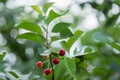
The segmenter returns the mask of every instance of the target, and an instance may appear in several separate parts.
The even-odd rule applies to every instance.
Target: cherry
[[[51,71],[49,68],[46,68],[44,71],[45,74],[48,75],[52,72]]]
[[[36,65],[38,68],[42,68],[43,66],[43,62],[42,61],[38,61]]]
[[[64,49],[60,49],[59,52],[59,53],[60,56],[64,56],[65,54],[65,50]]]
[[[59,64],[59,59],[57,58],[55,58],[51,61],[55,64]]]

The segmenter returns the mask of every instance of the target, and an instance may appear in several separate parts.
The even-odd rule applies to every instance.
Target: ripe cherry
[[[59,59],[57,58],[55,58],[51,61],[55,64],[59,64]]]
[[[38,61],[36,65],[38,68],[42,68],[43,66],[43,62],[42,61]]]
[[[52,72],[51,71],[49,68],[46,68],[44,71],[45,74],[48,75]]]
[[[60,56],[64,56],[65,54],[65,50],[64,49],[60,49],[59,52],[59,53]]]

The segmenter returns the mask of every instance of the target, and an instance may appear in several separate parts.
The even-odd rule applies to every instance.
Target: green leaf
[[[16,78],[20,78],[19,77],[15,72],[11,71],[7,72],[9,73]]]
[[[95,29],[91,31],[86,32],[83,36],[81,36],[80,40],[81,38],[81,43],[85,45],[93,45],[97,43],[104,43],[102,44],[110,42],[110,38],[112,38],[106,34],[105,33],[100,30],[102,29],[97,28],[99,29]]]
[[[56,32],[55,33],[59,32],[65,28],[67,28],[72,24],[70,23],[65,22],[61,22],[57,24],[56,24],[52,30],[52,32]]]
[[[0,55],[0,61],[2,61],[6,54],[6,52],[2,52]]]
[[[98,51],[92,49],[92,47],[88,46],[84,48],[84,54],[81,55],[83,55],[94,54]]]
[[[17,38],[26,39],[37,42],[39,43],[44,42],[44,38],[42,36],[32,33],[23,33],[25,34],[21,34],[16,37]]]
[[[84,49],[84,53],[91,52],[93,51],[91,47],[89,46],[88,46]]]
[[[75,65],[74,59],[70,58],[64,58],[65,64],[72,77],[76,76],[75,75],[76,67],[76,63]]]
[[[57,13],[52,10],[49,12],[49,15],[47,19],[46,18],[46,23],[49,23],[54,19],[60,16],[61,16],[61,15]]]
[[[120,38],[118,34],[120,34],[120,23],[115,26],[117,27],[112,27],[108,28],[107,32],[108,32],[111,37],[113,37],[113,39],[117,42],[119,42]]]
[[[7,67],[2,63],[0,63],[0,70],[2,70]]]
[[[75,42],[75,41],[79,39],[83,32],[79,30],[78,30],[74,32],[74,36],[72,37],[68,36],[70,37],[66,43],[66,41],[62,41],[61,44],[63,48],[64,46],[64,50],[65,48],[68,52],[72,46]],[[66,32],[67,31],[62,30],[65,32]],[[67,33],[65,33],[65,34],[66,34]],[[72,36],[72,35],[71,34],[71,36]]]
[[[110,42],[109,44],[114,48],[120,51],[120,45],[115,42]]]
[[[46,3],[43,7],[44,14],[45,13],[46,13],[50,7],[55,3],[53,2],[48,2],[50,3]]]
[[[39,25],[36,24],[31,22],[24,22],[22,23],[17,26],[18,28],[22,28],[36,33],[41,34],[42,34],[42,31]]]
[[[73,35],[73,34],[68,28],[71,24],[72,23],[63,22],[59,22],[61,23],[57,23],[52,30],[52,32],[58,33],[59,32],[60,32],[60,36],[55,36],[51,37],[52,41],[54,41],[66,38],[74,36]]]
[[[39,73],[39,69],[35,69],[29,74],[29,76],[28,76],[27,80],[46,80],[44,76],[42,76],[43,75],[43,73]],[[41,76],[39,76],[35,73],[38,72],[38,74]],[[35,72],[35,71],[37,71]],[[41,72],[42,72],[42,71]]]
[[[47,49],[47,48],[41,46],[41,47],[38,48],[39,55],[43,55],[42,56],[46,55],[50,55],[51,53],[51,49]]]
[[[62,41],[60,42],[62,46],[65,50],[69,51],[69,46],[68,46],[66,41]]]
[[[68,42],[69,48],[70,50],[70,48],[75,42],[75,41],[79,39],[83,32],[84,31],[78,30],[74,32],[74,36],[69,39]]]
[[[77,56],[75,55],[80,54],[80,51],[82,50],[77,50],[77,48],[75,48],[73,52],[74,55]]]
[[[38,15],[38,17],[40,21],[44,21],[45,17],[46,16],[40,15]]]
[[[53,41],[60,40],[61,39],[60,36],[52,36],[51,39]]]
[[[38,6],[34,5],[30,7],[33,9],[41,15],[42,15],[42,11]]]
[[[69,76],[67,68],[65,67],[67,66],[62,66],[66,64],[65,63],[64,59],[61,59],[59,64],[55,66],[55,80],[60,80],[58,79],[63,80],[68,80],[66,79],[62,79],[66,77],[66,74],[68,74]],[[62,76],[61,77],[61,75],[62,75]],[[71,77],[72,76],[70,76],[70,77]]]
[[[91,37],[96,31],[97,30],[91,30],[93,31],[88,31],[82,36],[81,36],[80,40],[82,44],[86,45],[93,44],[93,40],[92,42]]]
[[[115,3],[119,5],[120,5],[120,0],[114,0]]]
[[[38,51],[41,56],[41,54],[44,55],[43,52],[48,49],[45,48],[47,47],[41,46],[39,48],[38,46]]]
[[[91,40],[101,42],[101,43],[105,43],[109,42],[108,36],[105,34],[101,32],[96,32],[91,36]]]
[[[67,28],[63,28],[65,29],[61,30],[60,35],[62,38],[66,38],[74,36],[73,35],[73,33]]]

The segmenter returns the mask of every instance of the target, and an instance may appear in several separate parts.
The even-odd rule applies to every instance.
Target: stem
[[[51,53],[49,56],[51,68],[52,68],[52,80],[55,80],[54,71],[52,60]],[[47,49],[51,48],[50,47],[50,44],[48,39],[49,39],[48,27],[47,26],[46,37],[46,41]]]
[[[53,67],[51,55],[50,56],[50,62],[52,69],[52,80],[56,79],[55,78],[54,73],[54,68]]]

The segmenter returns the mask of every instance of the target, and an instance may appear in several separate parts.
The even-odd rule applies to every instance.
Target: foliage
[[[25,64],[21,65],[18,68],[17,62],[13,67],[19,70],[24,74],[29,74],[27,78],[29,80],[53,80],[53,76],[54,74],[54,80],[95,80],[119,80],[120,78],[120,64],[119,60],[120,56],[120,43],[119,45],[120,40],[119,36],[120,30],[120,24],[116,24],[116,22],[119,16],[120,12],[118,14],[114,15],[111,17],[108,16],[108,13],[111,8],[113,3],[119,5],[119,0],[115,0],[113,1],[109,0],[105,0],[102,4],[98,4],[95,2],[86,2],[79,5],[83,10],[86,4],[90,4],[93,8],[101,12],[106,16],[106,20],[104,23],[100,22],[103,25],[101,25],[95,29],[85,32],[81,30],[76,30],[79,23],[79,20],[74,17],[76,22],[70,23],[71,22],[67,22],[60,20],[57,24],[55,21],[60,18],[69,13],[69,11],[67,11],[63,13],[59,13],[55,11],[55,10],[50,7],[55,4],[51,2],[45,4],[41,7],[40,7],[36,5],[31,6],[32,9],[38,13],[38,18],[36,21],[30,20],[21,20],[21,23],[14,27],[17,30],[23,29],[28,31],[22,34],[19,34],[16,36],[17,40],[20,39],[25,39],[26,43],[22,44],[20,44],[12,38],[11,37],[12,47],[10,43],[10,48],[14,51],[15,51]],[[6,67],[3,61],[3,59],[6,54],[7,53],[2,53],[0,56],[0,69],[5,75],[6,73],[11,75],[16,79],[22,79],[21,77],[11,70],[12,71],[3,72]],[[28,48],[30,47],[34,49],[34,57],[31,57],[30,59],[25,56],[25,50],[26,46]],[[54,58],[55,57],[59,57],[60,61],[61,62],[57,65],[52,65],[50,60]],[[46,67],[50,67],[50,68],[55,71],[51,73],[53,74],[48,75],[44,75],[44,70]],[[35,65],[38,60],[40,60],[44,62],[44,66],[40,69],[35,66]],[[66,56],[62,57],[58,55],[58,51],[62,48],[66,51]],[[46,59],[42,57],[48,54],[50,58]],[[4,78],[8,79],[12,79],[11,77],[5,76]],[[61,46],[54,47],[58,42]],[[4,30],[0,31],[6,36]],[[53,21],[55,25],[51,26],[50,26]],[[15,24],[14,21],[12,25]],[[52,34],[56,34],[57,35],[52,35]],[[9,16],[4,15],[7,17]],[[15,44],[13,44],[14,42],[15,41]],[[28,41],[26,41],[27,38]]]
[[[10,79],[8,80],[14,79],[18,79],[19,77],[15,72],[11,70],[12,71],[5,71],[5,68],[8,66],[5,65],[4,58],[7,53],[5,52],[1,52],[0,55],[0,70],[2,74],[3,74],[6,76],[1,76],[3,75],[0,75],[0,79],[3,80]],[[5,75],[6,74],[7,74],[9,75]]]
[[[43,16],[42,14],[44,14],[44,17],[46,19],[43,19],[43,23],[47,23],[45,24],[47,26],[44,26],[44,24],[41,23],[41,25],[42,27],[36,25],[38,24],[34,24],[30,22],[23,22],[16,27],[19,28],[25,29],[31,31],[28,33],[26,33],[18,35],[17,38],[27,39],[30,40],[35,41],[39,43],[43,43],[41,45],[45,47],[46,47],[48,53],[47,54],[51,56],[52,56],[52,54],[50,50],[49,49],[51,49],[53,51],[51,48],[52,48],[51,44],[53,44],[51,43],[60,39],[63,39],[70,38],[69,41],[68,45],[69,44],[70,44],[69,47],[71,47],[74,42],[79,38],[78,36],[82,34],[81,31],[78,31],[74,34],[76,35],[75,37],[69,28],[68,27],[73,23],[60,22],[56,24],[55,25],[52,29],[52,30],[50,33],[48,30],[49,25],[48,27],[48,25],[53,21],[55,20],[53,19],[60,18],[58,17],[65,15],[63,14],[59,14],[52,10],[49,11],[49,15],[47,17],[46,15],[47,11],[44,11],[48,9],[44,9],[49,7],[43,7],[43,9],[42,10],[38,8],[40,7],[36,6],[32,6],[32,7],[35,11],[39,13],[40,16]],[[72,77],[70,78],[74,78],[76,69],[75,63],[72,59],[68,58],[64,58],[64,63],[66,66],[67,69],[68,67],[69,73]],[[50,41],[47,40],[52,37],[48,34],[52,34],[51,33],[60,33],[60,36],[54,36],[58,38],[57,39],[53,41],[52,40]],[[54,79],[53,76],[46,76],[49,77],[50,80],[53,79]],[[56,76],[57,74],[53,72],[52,73],[52,75],[53,75],[57,78]],[[45,6],[49,4],[50,4],[52,3],[48,3],[43,6]],[[43,53],[46,51],[43,51],[42,55],[43,57],[44,55]],[[53,71],[53,67],[51,62],[52,69],[52,71]],[[45,34],[44,36],[42,32],[46,33]],[[40,39],[39,37],[42,36],[41,39]],[[45,39],[42,41],[40,40],[42,39]],[[45,31],[40,31],[43,30]],[[60,67],[62,66],[57,66]],[[38,37],[37,36],[38,33]],[[50,60],[51,61],[51,57]],[[73,64],[73,68],[72,66]],[[42,76],[41,74],[40,76]],[[43,10],[43,13],[42,11]],[[43,44],[45,45],[42,45]],[[51,77],[53,78],[50,78]]]

